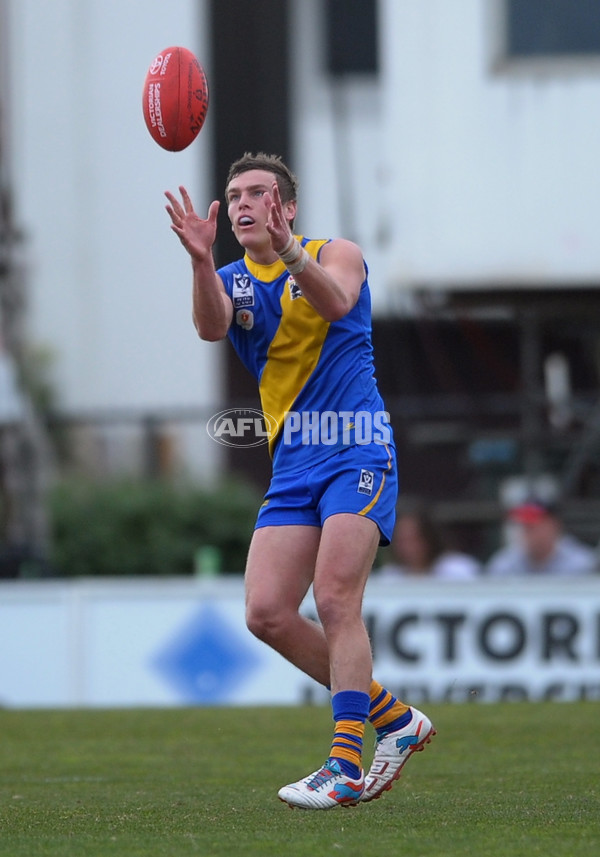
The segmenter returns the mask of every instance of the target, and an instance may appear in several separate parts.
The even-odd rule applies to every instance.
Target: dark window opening
[[[580,56],[600,54],[600,0],[506,0],[506,55],[510,58],[523,58]]]

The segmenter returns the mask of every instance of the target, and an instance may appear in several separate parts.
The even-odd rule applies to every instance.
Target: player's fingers
[[[272,217],[273,205],[273,200],[268,191],[263,194],[262,200],[264,204],[268,217]]]
[[[180,203],[174,195],[168,191],[164,193],[166,197],[169,201],[171,205],[167,207],[167,211],[171,210],[177,217],[183,217],[184,211]]]
[[[173,226],[181,227],[183,216],[178,214],[173,210],[171,206],[166,206],[166,210],[171,220]]]
[[[280,232],[286,229],[285,220],[282,216],[280,211],[274,203],[270,210],[270,220],[272,228],[275,232]]]
[[[263,196],[264,203],[270,215],[273,216],[274,215],[281,219],[279,214],[280,204],[277,199],[275,195],[277,187],[274,183],[273,189],[273,193],[265,192]]]
[[[179,188],[183,202],[185,211],[186,213],[190,213],[194,211],[192,202],[190,197],[185,187],[181,185]]]
[[[282,222],[284,220],[283,215],[283,207],[279,190],[278,186],[276,182],[274,182],[272,187],[271,202],[272,206],[272,210],[276,212],[279,222]]]

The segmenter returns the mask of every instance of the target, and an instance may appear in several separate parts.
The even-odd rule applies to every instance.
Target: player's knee
[[[279,615],[277,608],[271,604],[257,603],[249,602],[246,608],[246,624],[251,633],[259,639],[268,643],[275,639],[281,633],[282,621]]]
[[[348,596],[340,597],[340,594],[333,590],[327,589],[328,590],[315,595],[316,604],[318,615],[322,625],[325,629],[330,628],[347,623],[349,617],[354,611]]]

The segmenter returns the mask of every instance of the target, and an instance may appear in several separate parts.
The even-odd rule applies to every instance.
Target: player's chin
[[[247,250],[257,249],[265,245],[270,240],[266,231],[261,235],[254,225],[253,227],[234,228],[234,234],[237,240],[242,247]]]

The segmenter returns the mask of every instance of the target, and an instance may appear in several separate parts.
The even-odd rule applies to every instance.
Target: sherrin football
[[[153,139],[164,149],[174,152],[181,151],[191,144],[201,130],[205,120],[208,108],[208,87],[204,69],[191,51],[184,47],[174,46],[165,49],[155,57],[150,66],[145,79],[143,91],[143,112],[146,125]]]

